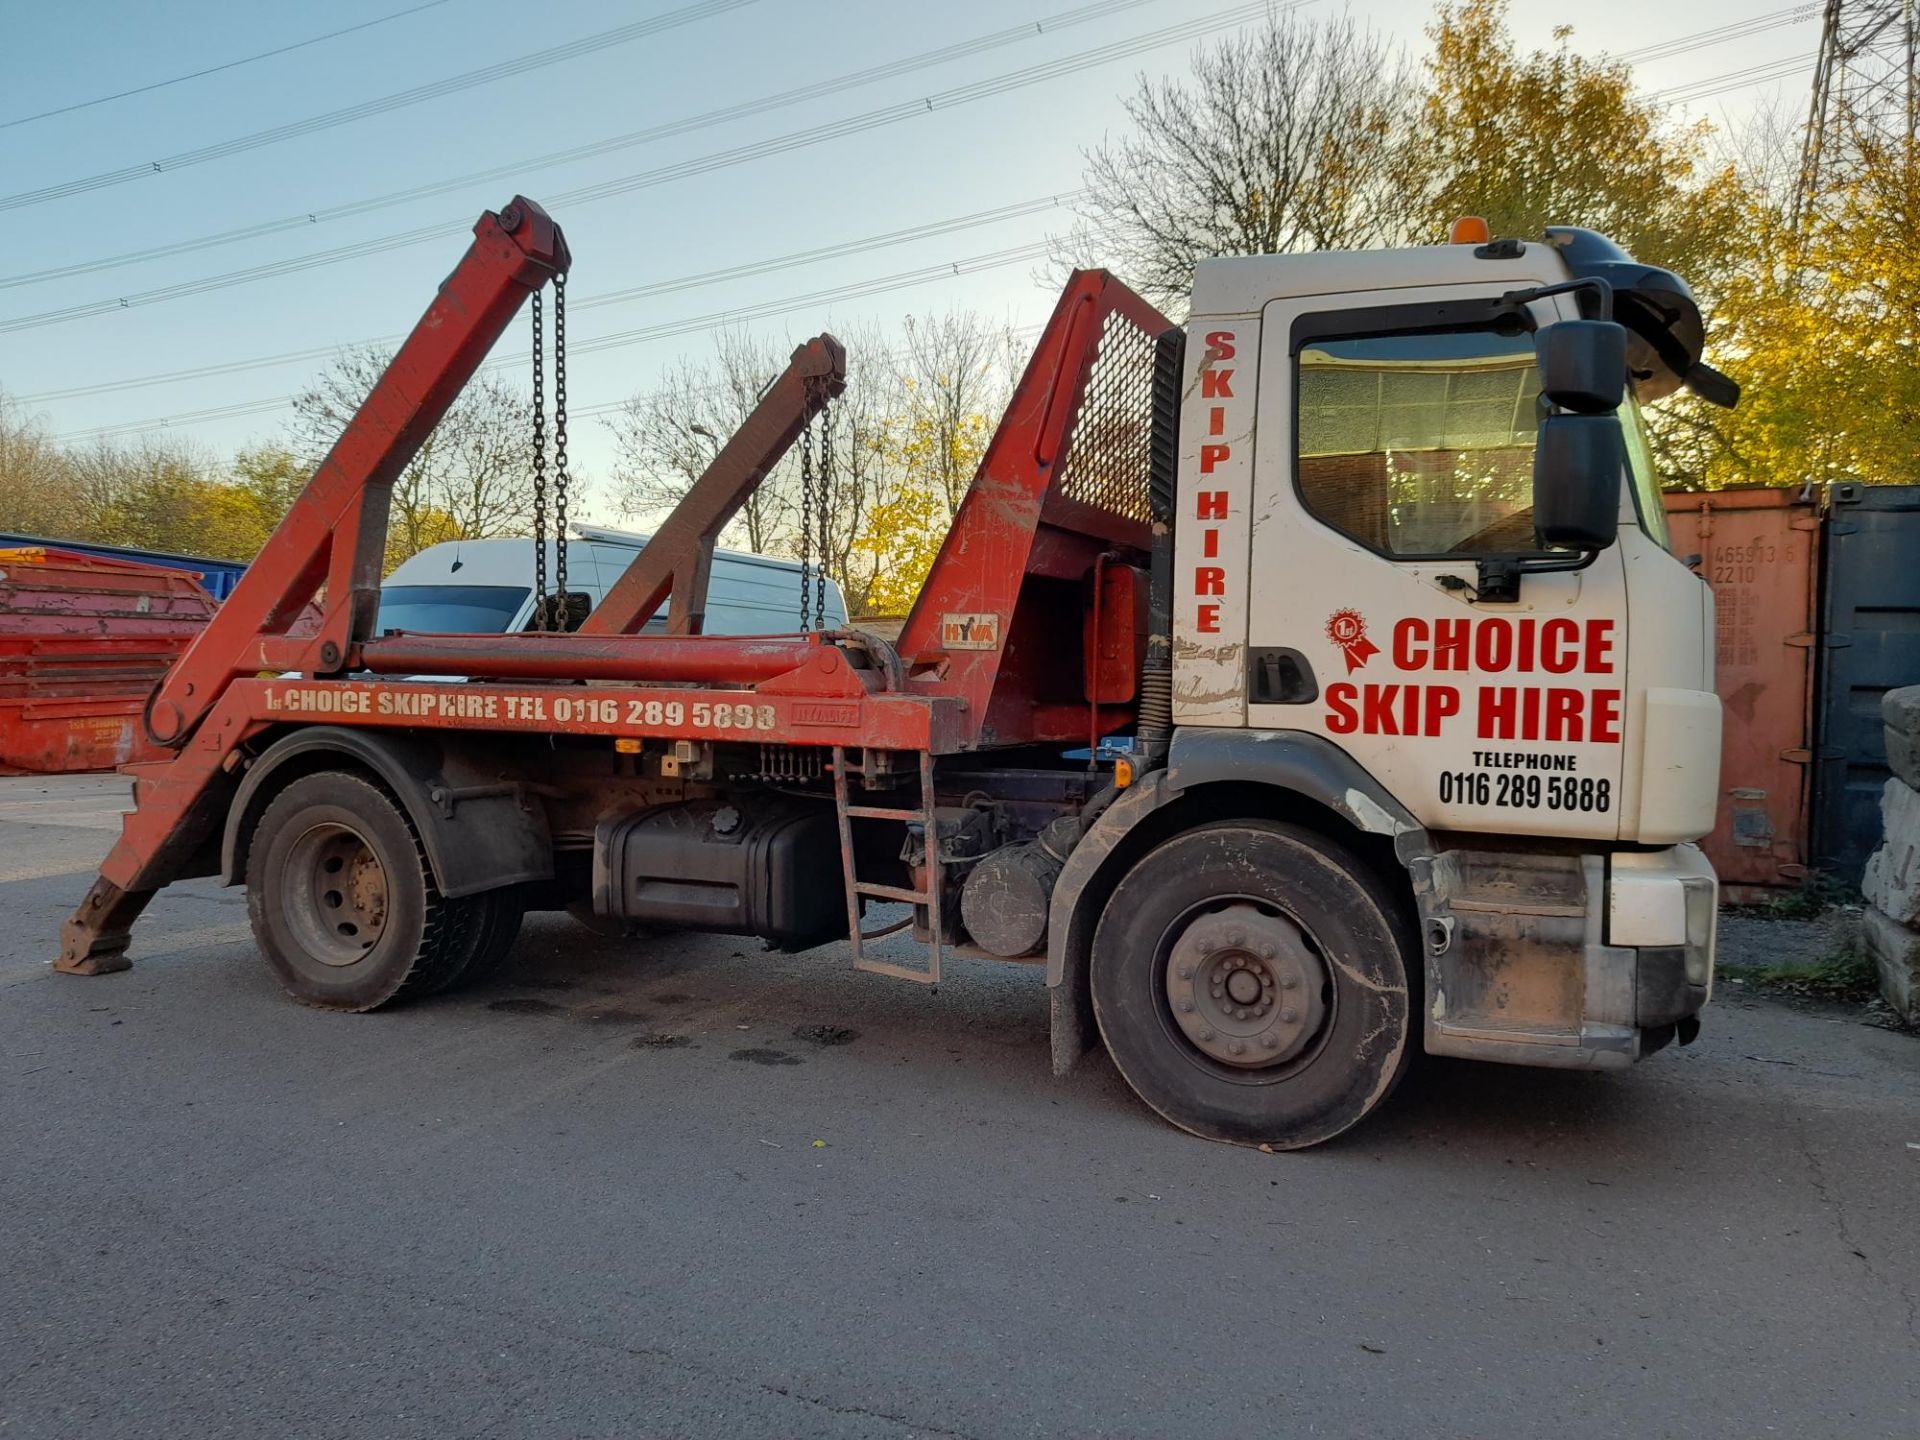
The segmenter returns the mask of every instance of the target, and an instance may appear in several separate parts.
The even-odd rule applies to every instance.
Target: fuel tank
[[[752,808],[715,800],[652,809],[598,826],[594,839],[593,902],[596,913],[676,928],[761,937],[785,950],[803,949],[846,935],[847,919],[837,826],[832,809],[798,802],[765,802],[757,797]]]

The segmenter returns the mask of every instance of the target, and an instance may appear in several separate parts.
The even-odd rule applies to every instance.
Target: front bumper
[[[1711,990],[1717,882],[1698,846],[1686,844],[1651,852],[1580,854],[1463,850],[1440,852],[1417,877],[1426,946],[1427,1010],[1423,1040],[1428,1053],[1530,1065],[1566,1068],[1623,1068],[1675,1038],[1690,1040]]]

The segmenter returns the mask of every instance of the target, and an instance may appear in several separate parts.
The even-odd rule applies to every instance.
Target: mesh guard
[[[1145,526],[1151,519],[1150,482],[1155,336],[1118,310],[1110,310],[1105,318],[1056,490],[1063,498]]]

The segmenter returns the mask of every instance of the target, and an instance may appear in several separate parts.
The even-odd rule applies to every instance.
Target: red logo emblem
[[[1334,612],[1329,618],[1326,628],[1327,636],[1345,653],[1348,674],[1364,666],[1371,657],[1379,652],[1379,648],[1367,638],[1365,618],[1357,611],[1352,609],[1342,609]]]

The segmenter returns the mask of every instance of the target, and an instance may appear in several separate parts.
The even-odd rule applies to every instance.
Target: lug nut
[[[1281,1021],[1289,1024],[1296,1023],[1298,1019],[1298,1012],[1294,1009],[1290,1007],[1282,1011],[1280,1017]]]
[[[1235,1018],[1239,1020],[1244,1020],[1248,1018],[1248,1011],[1243,1008],[1236,1008],[1233,1012]]]
[[[1241,1042],[1237,1040],[1230,1043],[1230,1052],[1235,1055],[1242,1055],[1245,1051],[1245,1045]]]
[[[1278,1048],[1278,1038],[1269,1032],[1261,1038],[1263,1047],[1269,1050],[1273,1050]]]
[[[1179,1009],[1184,1013],[1192,1013],[1195,1009],[1195,1003],[1190,999],[1184,999],[1179,1002]]]
[[[1209,1026],[1203,1026],[1200,1033],[1200,1038],[1204,1041],[1212,1041],[1215,1037],[1215,1031]]]
[[[1280,983],[1282,989],[1289,991],[1296,989],[1299,983],[1297,977],[1290,975],[1283,977]]]
[[[1194,974],[1194,967],[1190,964],[1185,964],[1180,967],[1178,972],[1179,976],[1182,980],[1190,980]]]
[[[1236,930],[1229,934],[1229,944],[1236,948],[1243,946],[1245,942],[1245,937],[1243,932]]]
[[[1277,949],[1273,944],[1262,945],[1260,953],[1264,959],[1271,960],[1277,956]]]

